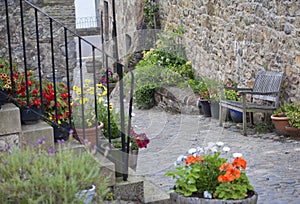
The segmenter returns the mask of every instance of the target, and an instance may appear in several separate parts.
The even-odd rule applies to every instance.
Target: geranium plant
[[[131,139],[131,149],[135,149],[136,150],[140,148],[147,148],[147,146],[150,142],[150,140],[147,136],[146,133],[143,133],[139,134],[135,132],[133,128],[130,129]]]
[[[110,83],[115,83],[119,81],[119,79],[117,75],[115,75],[111,69],[106,70],[108,71],[108,79],[105,72],[103,72],[99,75],[101,75],[100,82],[100,83],[104,84],[108,82],[107,81]]]
[[[16,73],[14,74],[16,85],[16,99],[19,104],[23,106],[35,106],[39,108],[41,106],[40,87],[39,83],[35,80],[31,70],[27,73],[27,82],[26,79],[25,72],[20,73]],[[28,100],[27,97],[27,93],[28,95]]]
[[[63,122],[67,122],[69,118],[69,108],[68,99],[69,95],[68,92],[68,88],[66,84],[62,82],[60,82],[56,88],[56,105],[55,102],[55,96],[54,85],[52,82],[44,81],[42,88],[43,101],[44,111],[47,115],[48,119],[51,121],[56,122],[56,118],[58,123],[58,124],[62,124]],[[57,109],[57,117],[56,114],[56,107]]]
[[[242,199],[252,195],[254,189],[250,184],[245,172],[246,166],[247,165],[246,160],[242,158],[242,154],[238,153],[234,153],[232,158],[228,158],[230,149],[229,147],[223,147],[222,141],[215,144],[209,144],[208,147],[204,148],[199,147],[190,149],[186,155],[181,155],[176,162],[176,170],[167,171],[166,175],[175,178],[175,189],[174,191],[187,197],[190,196],[194,196],[203,198],[226,199],[224,200],[233,199]]]

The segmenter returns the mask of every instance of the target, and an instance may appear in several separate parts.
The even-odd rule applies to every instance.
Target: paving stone
[[[174,186],[174,180],[169,177],[164,176],[165,172],[174,168],[174,163],[179,155],[185,153],[190,147],[201,146],[206,146],[208,142],[214,142],[221,141],[231,148],[231,154],[234,152],[241,152],[248,162],[247,169],[247,174],[251,183],[259,195],[258,204],[271,204],[300,203],[299,197],[300,189],[300,181],[299,177],[300,173],[300,149],[299,142],[286,137],[279,137],[274,133],[258,134],[243,136],[234,124],[225,123],[229,128],[218,127],[218,120],[197,115],[190,115],[170,114],[154,108],[149,110],[135,110],[136,115],[133,119],[132,124],[138,124],[138,132],[146,132],[149,138],[153,138],[146,149],[142,149],[139,153],[138,162],[136,173],[146,175],[149,180],[158,185],[164,190],[167,191]]]

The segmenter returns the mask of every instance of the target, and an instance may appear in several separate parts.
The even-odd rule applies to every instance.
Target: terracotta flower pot
[[[284,116],[283,117],[279,116],[281,117],[275,115],[274,113],[272,116],[271,114],[271,118],[276,130],[276,133],[280,135],[288,135],[288,133],[285,127],[289,125],[288,124],[289,118]]]
[[[77,136],[78,134],[79,138],[83,140],[83,141],[86,140],[90,143],[92,147],[98,144],[97,143],[96,127],[91,127],[93,128],[85,128],[85,130],[76,128]],[[100,123],[97,128],[98,128],[98,136],[102,135],[101,130],[104,126],[104,124],[102,123]],[[98,137],[98,141],[99,139],[101,137]]]
[[[288,134],[289,135],[293,138],[297,140],[300,140],[300,130],[299,128],[289,127],[291,126],[286,126],[285,129]]]

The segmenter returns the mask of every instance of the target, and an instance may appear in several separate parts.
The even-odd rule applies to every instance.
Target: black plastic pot
[[[199,109],[200,107],[205,117],[211,117],[211,108],[210,103],[206,100],[199,99],[199,104],[198,102]]]

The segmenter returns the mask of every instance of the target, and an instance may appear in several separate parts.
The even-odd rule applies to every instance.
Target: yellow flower
[[[189,61],[187,61],[186,64],[187,66],[191,66],[191,62]]]
[[[98,100],[99,103],[102,103],[103,100],[102,97],[99,97]],[[100,93],[100,95],[101,95],[101,94]]]
[[[113,104],[111,102],[109,105],[109,109],[112,110],[113,108]]]
[[[87,119],[87,126],[90,127],[92,126],[92,122],[89,121],[89,119]]]
[[[88,79],[85,80],[86,83],[90,83],[92,81]]]
[[[81,95],[81,90],[77,90],[76,93],[79,95]]]
[[[100,88],[104,86],[101,84],[96,84],[97,88]]]
[[[11,87],[7,84],[6,83],[4,87],[7,89],[9,89]]]
[[[58,122],[59,126],[61,123],[61,121],[59,119]]]
[[[83,101],[81,97],[79,103],[81,104],[85,104],[88,100],[89,99],[85,97],[84,99],[83,97]]]
[[[105,91],[101,94],[104,96],[107,95],[107,90],[103,90]]]
[[[51,117],[50,115],[49,120],[53,121],[51,120],[53,119],[52,116]]]
[[[74,85],[73,88],[74,91],[77,91],[77,86]]]

